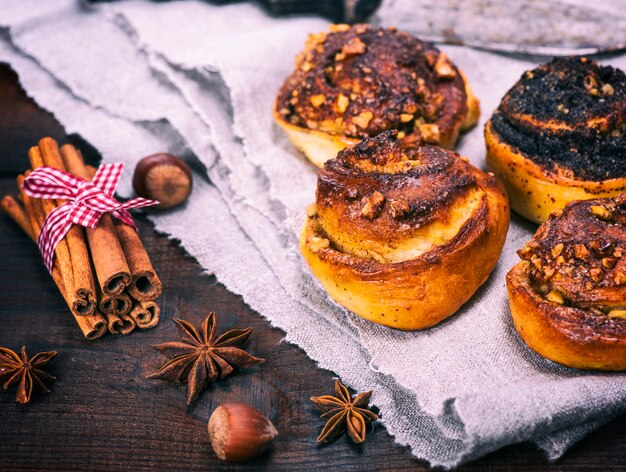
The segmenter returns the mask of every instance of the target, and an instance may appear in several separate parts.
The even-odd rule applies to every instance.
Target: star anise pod
[[[55,351],[41,352],[29,359],[25,345],[21,350],[21,356],[8,348],[0,347],[0,379],[9,379],[4,382],[3,387],[6,391],[13,384],[18,383],[18,387],[16,397],[16,401],[21,404],[25,404],[30,402],[33,386],[45,394],[50,392],[43,381],[52,381],[56,378],[40,369],[40,368],[49,363],[57,354]]]
[[[317,440],[319,442],[323,442],[327,443],[336,440],[347,431],[349,437],[356,443],[361,443],[365,441],[366,435],[366,425],[371,421],[378,419],[378,415],[368,409],[368,404],[372,391],[365,392],[357,395],[353,400],[348,390],[338,379],[335,384],[335,389],[338,395],[337,397],[329,395],[317,397],[312,397],[311,400],[320,410],[324,412],[320,417],[328,420]]]
[[[210,312],[204,321],[199,332],[192,324],[180,319],[174,319],[182,335],[182,342],[168,342],[154,347],[167,356],[174,356],[157,371],[147,377],[182,383],[188,382],[188,396],[187,405],[191,404],[211,381],[225,378],[233,372],[235,368],[245,368],[264,362],[264,359],[254,357],[241,348],[247,340],[252,330],[251,328],[231,330],[217,337],[216,317],[215,312]]]

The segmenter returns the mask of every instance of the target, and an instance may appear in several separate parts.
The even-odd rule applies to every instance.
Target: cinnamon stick
[[[115,221],[114,226],[121,244],[124,249],[131,272],[132,276],[131,282],[127,289],[128,293],[135,299],[139,301],[148,301],[153,300],[160,296],[162,289],[162,284],[153,267],[137,231],[133,228],[119,221]]]
[[[112,224],[111,215],[105,214],[101,218],[96,228],[85,228],[94,267],[101,292],[105,295],[119,295],[131,281],[131,275],[124,253]],[[69,173],[86,180],[91,180],[92,176],[88,172],[81,154],[73,145],[68,144],[61,147],[60,152],[65,167]]]
[[[121,334],[126,335],[133,331],[137,326],[133,318],[127,315],[119,316],[113,313],[108,313],[104,315],[107,320],[107,325],[110,333],[115,334]]]
[[[122,329],[120,329],[120,334],[125,335],[129,334],[133,331],[134,331],[137,326],[135,321],[128,313],[126,314],[118,315],[121,320],[122,320],[124,324]]]
[[[130,315],[135,321],[138,327],[144,329],[154,327],[158,323],[160,314],[160,309],[156,302],[152,301],[141,301],[135,303],[130,313]]]
[[[77,226],[72,226],[65,237],[57,246],[55,251],[56,257],[55,264],[59,265],[59,271],[64,283],[68,296],[71,300],[70,308],[75,314],[83,316],[93,314],[95,309],[95,285],[91,268],[89,256],[82,229]],[[43,138],[39,143],[39,147],[32,147],[29,151],[30,162],[33,169],[44,166],[50,166],[61,170],[65,170],[56,142],[50,138]],[[49,199],[40,199],[41,205],[45,217],[59,205],[63,203],[62,201],[57,202]]]
[[[33,242],[36,242],[45,217],[41,202],[31,198],[22,192],[21,199],[24,203],[24,208],[14,200],[13,201],[17,204],[7,207],[3,204],[2,209],[10,208],[9,215],[25,232],[29,236]],[[91,315],[78,316],[71,308],[72,301],[68,296],[63,280],[59,271],[59,266],[55,263],[51,275],[60,292],[71,311],[83,335],[88,339],[96,339],[102,336],[106,332],[107,328],[104,318],[96,312]],[[19,175],[18,184],[20,190],[24,177]],[[3,202],[7,201],[7,197],[4,197]]]
[[[156,299],[161,294],[162,288],[162,284],[153,267],[137,231],[133,228],[116,219],[114,219],[113,225],[123,249],[132,277],[131,282],[127,289],[128,293],[137,300],[142,301],[147,301]],[[90,179],[95,174],[96,170],[93,166],[85,166]]]
[[[125,293],[114,295],[104,295],[100,298],[99,305],[100,311],[105,314],[112,313],[119,316],[128,314],[133,305],[131,298]]]

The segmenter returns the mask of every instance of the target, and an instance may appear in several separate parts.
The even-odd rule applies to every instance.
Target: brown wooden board
[[[395,444],[384,428],[377,424],[364,445],[355,446],[345,437],[326,447],[314,442],[323,424],[309,398],[332,392],[333,373],[319,369],[300,349],[282,341],[285,333],[270,326],[268,322],[210,276],[174,242],[157,234],[146,220],[137,219],[144,243],[162,280],[165,289],[160,301],[162,312],[160,325],[151,330],[137,331],[126,337],[108,335],[97,341],[85,341],[41,261],[38,250],[4,214],[0,214],[0,345],[17,350],[25,343],[32,354],[42,350],[59,350],[59,356],[51,363],[49,371],[57,377],[48,396],[36,394],[31,405],[16,406],[14,389],[0,392],[0,471],[41,470],[137,471],[150,470],[343,470],[347,471],[402,470],[425,470],[425,464],[413,458],[406,448]],[[179,338],[171,318],[180,317],[198,324],[210,310],[216,311],[221,329],[251,326],[254,330],[248,345],[249,352],[266,359],[266,363],[213,384],[193,407],[185,407],[186,387],[145,378],[165,361],[151,346]],[[16,74],[3,64],[0,68],[0,194],[16,194],[15,175],[28,167],[27,149],[45,135],[80,146],[94,163],[98,153],[77,137],[68,137],[53,116],[37,107],[20,88]],[[531,471],[536,470],[626,470],[626,415],[603,427],[572,448],[562,460],[551,466],[537,449],[529,444],[510,446],[466,466],[463,470]],[[210,448],[206,429],[208,418],[218,404],[230,401],[246,401],[269,415],[280,433],[269,452],[251,463],[236,465],[220,462]]]

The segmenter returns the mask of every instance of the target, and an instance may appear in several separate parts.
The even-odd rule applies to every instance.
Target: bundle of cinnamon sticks
[[[102,336],[107,330],[114,334],[128,334],[136,328],[149,328],[158,324],[160,309],[154,300],[161,294],[162,286],[138,234],[135,229],[105,214],[94,229],[74,225],[55,249],[55,259],[51,275],[83,334],[87,339],[96,339]],[[22,183],[31,171],[17,177],[17,182],[20,192],[18,200],[6,195],[2,200],[1,207],[33,241],[37,241],[46,216],[65,201],[59,200],[30,198],[22,189]],[[47,166],[65,171],[85,180],[91,180],[97,170],[85,164],[80,151],[68,144],[60,148],[52,138],[44,138],[28,151],[32,169]]]

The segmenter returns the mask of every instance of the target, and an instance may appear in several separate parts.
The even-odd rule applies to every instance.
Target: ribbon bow
[[[58,244],[65,236],[73,224],[91,228],[95,228],[103,215],[109,213],[116,218],[136,229],[135,225],[128,209],[150,206],[159,202],[142,198],[135,198],[122,203],[113,198],[113,194],[120,178],[125,164],[120,163],[104,164],[100,166],[91,182],[74,176],[66,172],[50,167],[40,167],[32,171],[23,183],[23,191],[32,198],[68,200],[47,215],[43,225],[37,242],[47,268],[52,271],[55,249]]]

